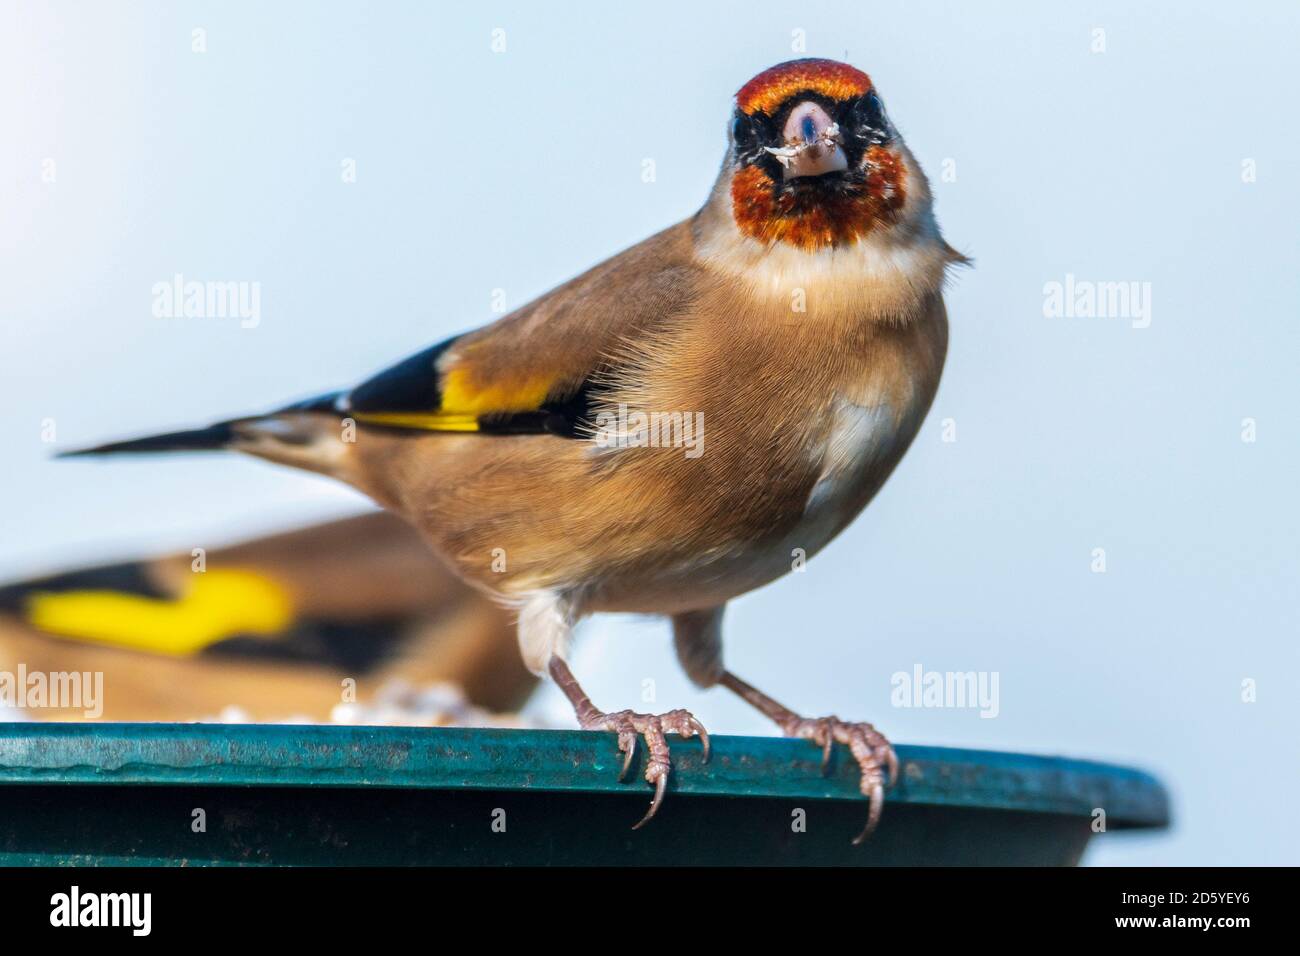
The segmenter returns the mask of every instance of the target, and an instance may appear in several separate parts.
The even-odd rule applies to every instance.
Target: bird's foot
[[[639,735],[645,738],[648,754],[645,778],[656,789],[646,815],[632,828],[637,830],[655,816],[663,800],[671,769],[670,756],[665,734],[674,733],[684,737],[699,736],[702,742],[704,761],[709,759],[710,747],[708,733],[698,719],[686,710],[676,709],[660,715],[644,714],[626,710],[610,713],[597,712],[579,721],[582,729],[615,732],[618,736],[619,751],[624,754],[624,763],[618,779],[625,779],[630,769]]]
[[[818,718],[803,718],[795,716],[779,723],[786,736],[810,740],[823,748],[822,773],[828,769],[833,744],[837,742],[847,745],[861,769],[860,790],[869,799],[868,820],[864,830],[852,841],[855,845],[861,843],[873,832],[880,820],[886,787],[892,787],[898,776],[898,762],[892,744],[869,723],[843,721],[834,716]]]

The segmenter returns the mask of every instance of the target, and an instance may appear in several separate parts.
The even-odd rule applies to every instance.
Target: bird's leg
[[[868,837],[878,824],[881,815],[885,787],[893,785],[899,775],[897,758],[889,741],[869,723],[841,721],[838,717],[803,718],[733,674],[724,671],[718,681],[773,720],[787,736],[810,740],[823,748],[822,772],[828,769],[833,744],[837,742],[847,745],[861,769],[860,790],[869,800],[868,820],[865,828],[852,842],[859,844]]]
[[[583,690],[563,659],[556,655],[551,657],[548,667],[551,676],[569,700],[583,729],[615,732],[618,736],[619,751],[625,755],[619,780],[626,777],[634,757],[638,735],[645,738],[648,754],[645,778],[656,789],[646,815],[632,828],[637,830],[654,816],[662,803],[671,769],[670,756],[665,734],[674,733],[683,737],[700,736],[705,762],[709,759],[710,747],[708,733],[698,719],[687,710],[677,709],[658,715],[637,713],[629,710],[607,713],[598,709]]]

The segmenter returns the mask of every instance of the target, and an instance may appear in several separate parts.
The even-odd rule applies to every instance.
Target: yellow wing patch
[[[225,638],[237,635],[273,635],[285,629],[293,621],[293,603],[285,588],[264,576],[250,571],[227,569],[194,574],[192,586],[177,600],[165,600],[105,590],[38,592],[27,598],[26,617],[33,626],[48,632],[114,646],[174,656],[190,656]]]
[[[444,413],[476,415],[532,411],[538,409],[546,399],[552,385],[551,376],[536,376],[516,381],[494,382],[483,388],[475,388],[472,382],[473,369],[453,368],[444,377],[440,412]]]
[[[508,361],[487,342],[464,341],[464,337],[456,337],[425,350],[381,372],[354,388],[347,398],[345,407],[356,421],[385,426],[436,431],[469,432],[492,430],[498,420],[519,414],[540,411],[557,384],[557,374],[544,363],[529,364],[525,356],[509,356],[516,361]]]
[[[438,409],[426,411],[359,411],[352,413],[356,420],[372,424],[437,431],[474,432],[480,430],[479,416],[535,411],[546,401],[552,384],[551,378],[538,376],[518,381],[493,382],[484,387],[475,387],[473,370],[469,368],[453,368],[445,373],[441,390],[441,401]]]
[[[449,415],[436,412],[423,413],[419,412],[357,412],[352,414],[356,420],[367,423],[397,427],[443,431],[473,432],[479,429],[477,415]]]

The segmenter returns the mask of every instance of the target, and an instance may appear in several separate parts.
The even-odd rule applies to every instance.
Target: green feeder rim
[[[625,793],[645,781],[619,782],[622,761],[613,735],[586,731],[362,726],[105,723],[0,723],[0,784],[28,784],[380,788]],[[899,745],[900,778],[886,803],[1012,810],[1087,816],[1104,809],[1107,829],[1167,827],[1170,801],[1162,785],[1150,774],[1131,768],[1072,758],[938,747]],[[703,764],[699,740],[669,737],[675,765],[670,791],[696,795],[861,801],[857,767],[845,748],[838,747],[828,774],[820,771],[821,750],[808,742],[778,738],[713,735],[711,761]]]

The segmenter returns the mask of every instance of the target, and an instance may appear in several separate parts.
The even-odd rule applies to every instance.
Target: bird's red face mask
[[[831,60],[803,59],[780,64],[759,74],[738,91],[732,129],[732,161],[734,165],[731,192],[733,218],[743,234],[767,243],[780,242],[808,250],[855,243],[873,229],[896,221],[906,199],[906,168],[896,148],[897,136],[867,74]]]

